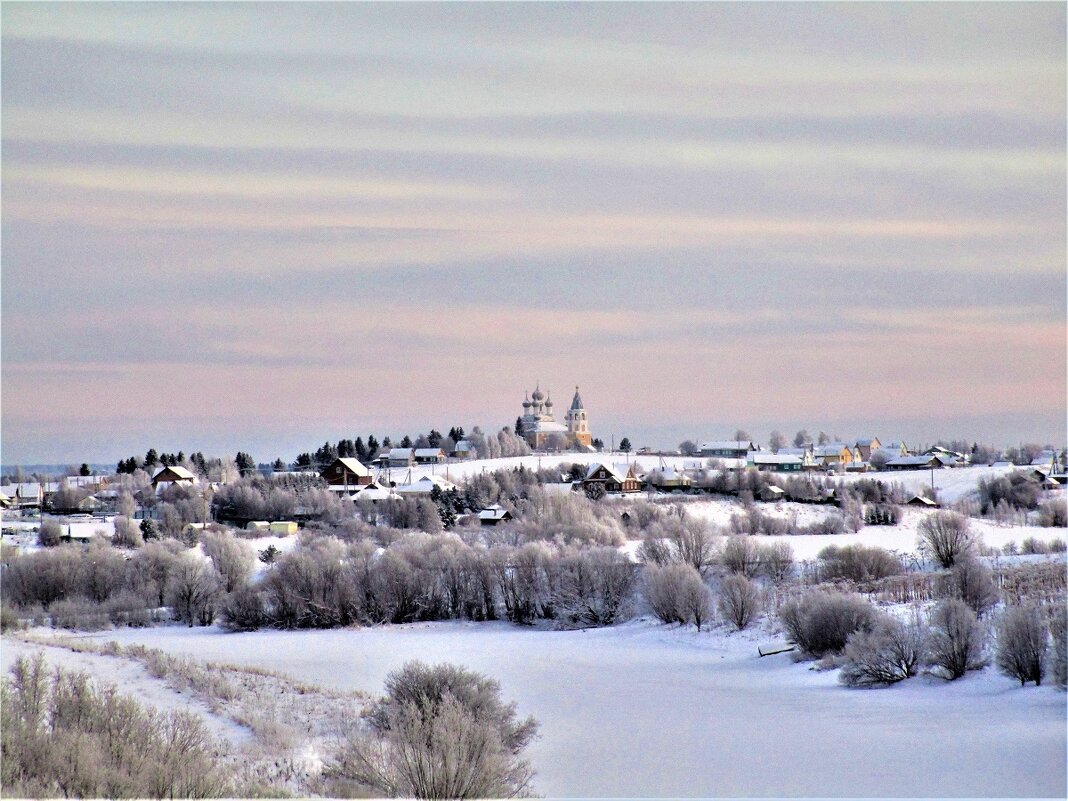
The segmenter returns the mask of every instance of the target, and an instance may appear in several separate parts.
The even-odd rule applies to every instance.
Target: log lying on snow
[[[787,652],[795,650],[796,646],[788,643],[773,643],[773,644],[758,646],[758,653],[760,657]]]

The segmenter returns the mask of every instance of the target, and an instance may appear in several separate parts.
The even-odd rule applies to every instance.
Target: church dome
[[[533,401],[537,404],[545,399],[545,394],[541,393],[540,388],[535,390],[532,396]]]
[[[584,408],[582,400],[579,394],[579,389],[576,385],[576,389],[570,409],[574,411],[582,410]]]

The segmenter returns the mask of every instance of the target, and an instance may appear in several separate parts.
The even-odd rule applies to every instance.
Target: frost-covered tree
[[[919,524],[919,532],[920,548],[928,552],[942,568],[952,568],[956,561],[973,552],[975,539],[971,532],[967,518],[957,512],[942,510],[930,514]]]
[[[759,589],[747,578],[741,574],[732,574],[722,581],[719,588],[718,607],[721,616],[731,622],[739,630],[745,629],[749,625],[759,612],[761,605]]]
[[[844,662],[839,678],[841,682],[849,686],[869,686],[895,683],[915,675],[924,655],[925,643],[925,633],[918,624],[907,625],[888,615],[882,615],[872,626],[870,630],[858,630],[851,635],[843,652]]]
[[[995,659],[998,668],[1004,675],[1019,679],[1022,687],[1027,681],[1033,681],[1039,686],[1045,674],[1048,645],[1048,622],[1042,609],[1034,603],[1007,607],[997,621]]]
[[[942,671],[945,678],[952,680],[959,678],[970,670],[977,670],[985,665],[983,650],[986,637],[986,629],[977,619],[973,610],[960,600],[950,599],[939,603],[932,612],[930,621],[931,629],[928,641],[928,663]]]
[[[373,705],[364,725],[355,725],[348,731],[334,759],[327,765],[326,776],[351,782],[358,788],[373,795],[425,798],[504,798],[530,794],[533,770],[521,754],[536,734],[538,723],[532,718],[518,720],[515,705],[502,702],[498,682],[460,667],[446,664],[430,666],[413,661],[386,677],[386,695]]]
[[[771,432],[769,439],[769,446],[772,452],[776,452],[780,449],[785,446],[787,440],[784,434],[776,429]]]

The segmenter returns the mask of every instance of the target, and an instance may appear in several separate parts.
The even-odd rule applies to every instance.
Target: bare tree
[[[189,555],[185,555],[179,559],[176,569],[168,579],[167,599],[175,618],[189,626],[200,625],[210,625],[214,620],[217,605],[222,595],[222,583],[219,576],[211,566],[200,559]]]
[[[970,531],[967,518],[956,512],[945,510],[929,514],[919,525],[920,547],[929,552],[943,568],[951,568],[957,560],[972,552],[975,544],[975,539]]]
[[[1047,620],[1041,608],[1035,604],[1007,607],[997,622],[995,660],[998,668],[1004,674],[1020,680],[1021,687],[1028,681],[1033,681],[1039,686],[1046,672],[1047,642],[1049,633]]]
[[[738,630],[746,629],[760,610],[760,595],[757,587],[742,574],[733,574],[724,579],[720,585],[719,592],[718,607],[721,615],[734,624]]]
[[[974,612],[962,601],[952,599],[941,601],[931,614],[931,631],[928,642],[928,663],[944,672],[944,677],[952,680],[962,677],[967,671],[982,668],[986,663],[983,657],[983,648],[986,637],[986,630],[976,617]]]
[[[661,566],[652,563],[645,568],[641,592],[654,613],[664,623],[678,623],[684,625],[693,622],[700,631],[703,623],[709,616],[711,605],[711,593],[696,569],[687,564],[674,563]]]
[[[720,554],[720,561],[730,572],[740,574],[748,578],[756,577],[760,567],[758,547],[747,534],[728,537]]]
[[[998,602],[998,593],[991,570],[982,564],[969,553],[962,558],[958,558],[948,574],[943,581],[941,590],[944,595],[964,601],[980,618]]]
[[[50,520],[42,522],[38,531],[37,544],[42,547],[54,547],[60,544],[62,536],[62,528],[60,524]]]
[[[772,451],[776,452],[780,449],[785,446],[787,440],[784,434],[776,429],[771,432],[769,439],[769,446]]]

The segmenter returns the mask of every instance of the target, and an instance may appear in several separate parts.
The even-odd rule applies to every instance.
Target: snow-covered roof
[[[869,447],[879,438],[875,437],[871,438],[864,438],[856,440],[856,446],[861,447]]]
[[[386,455],[391,460],[397,460],[408,459],[412,457],[414,452],[414,448],[391,448]]]
[[[842,442],[835,442],[815,446],[813,450],[813,455],[818,458],[821,457],[838,456],[843,450],[853,451],[850,446]]]
[[[396,486],[396,492],[403,493],[425,494],[431,492],[435,486],[445,491],[456,489],[457,485],[440,476],[434,475],[428,475],[421,478],[417,481],[404,485]]]
[[[732,441],[710,441],[701,443],[698,448],[702,451],[711,450],[755,450],[754,444],[750,441],[743,441],[736,440]]]
[[[803,460],[801,455],[787,454],[780,453],[774,454],[758,452],[754,452],[751,457],[753,464],[758,465],[803,465]]]
[[[779,448],[776,452],[777,455],[784,456],[793,456],[802,457],[811,452],[813,447],[810,445],[802,447],[785,447]]]
[[[468,451],[473,450],[472,444],[469,440],[465,439],[456,443],[453,449],[454,452],[464,452]]]
[[[445,455],[441,448],[418,448],[413,451],[416,458],[437,457]]]
[[[510,516],[510,512],[498,504],[493,504],[480,511],[478,514],[479,520],[503,520]]]
[[[162,480],[184,480],[195,481],[196,477],[190,470],[178,465],[164,467],[153,476],[153,481]],[[169,471],[174,477],[173,479],[160,479],[160,477]]]
[[[927,466],[933,461],[939,461],[945,463],[945,457],[940,457],[936,455],[922,455],[918,456],[908,456],[892,459],[885,464],[889,467]]]
[[[346,469],[359,476],[368,476],[371,474],[369,469],[357,459],[353,457],[340,457],[338,460]]]
[[[587,480],[591,479],[598,470],[603,469],[608,473],[610,477],[615,479],[621,483],[626,479],[629,468],[625,466],[624,472],[620,472],[617,465],[611,465],[599,463],[591,463],[587,471],[586,478]]]
[[[553,421],[544,421],[538,420],[525,425],[524,430],[525,433],[564,433],[568,431],[567,426],[563,424]]]

